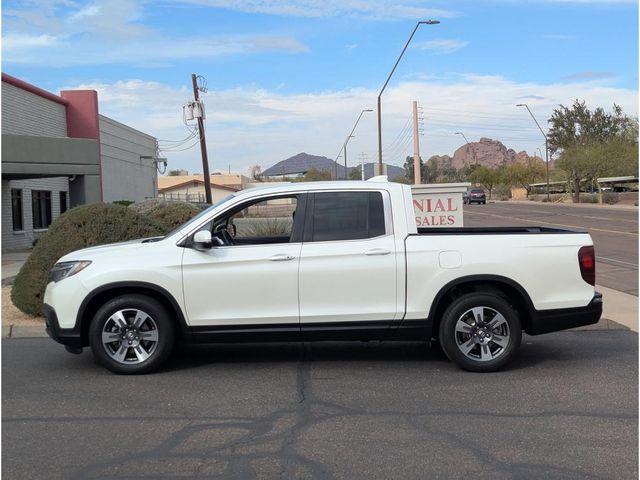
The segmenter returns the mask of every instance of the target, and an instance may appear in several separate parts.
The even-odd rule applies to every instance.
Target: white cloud
[[[73,38],[65,37],[57,38],[48,36],[44,39],[33,37],[31,42],[21,42],[23,35],[10,35],[3,37],[3,60],[8,63],[27,64],[35,64],[39,66],[65,67],[77,65],[134,64],[141,66],[169,66],[171,60],[194,58],[209,58],[230,55],[249,54],[270,51],[280,51],[290,53],[306,53],[310,51],[308,47],[292,37],[265,36],[243,37],[169,39],[155,36],[146,38],[136,38],[123,42],[75,42]]]
[[[413,48],[421,50],[431,51],[436,54],[447,54],[452,53],[465,47],[466,47],[470,42],[452,39],[434,39],[428,41],[416,42],[413,44]]]
[[[424,2],[413,0],[405,0],[401,2],[381,0],[241,0],[180,0],[186,3],[194,4],[249,13],[257,13],[281,16],[308,17],[340,17],[349,16],[374,20],[412,20],[423,19],[432,17],[445,18],[453,17],[459,15],[455,11],[429,7],[424,5]]]
[[[388,87],[382,99],[384,160],[399,165],[411,150],[411,136],[399,136],[411,113],[411,102],[416,99],[424,109],[425,136],[421,138],[422,152],[426,158],[434,154],[451,154],[460,144],[460,137],[453,134],[462,130],[471,142],[486,137],[502,140],[507,147],[531,153],[544,142],[540,133],[526,111],[516,108],[515,104],[525,101],[544,129],[551,113],[558,104],[571,104],[575,98],[584,99],[590,107],[601,106],[608,110],[614,102],[622,106],[627,115],[637,115],[638,96],[636,91],[588,82],[578,82],[543,85],[532,83],[517,83],[498,76],[456,75],[451,77],[418,81],[409,81]],[[243,171],[250,165],[258,163],[265,168],[278,161],[302,151],[334,158],[362,108],[374,108],[377,91],[364,89],[302,94],[288,94],[256,88],[244,87],[220,91],[211,91],[203,96],[207,109],[207,138],[212,171],[225,170],[231,165],[232,170]],[[113,83],[73,85],[66,88],[92,88],[99,91],[100,112],[162,139],[182,139],[189,133],[182,123],[182,104],[191,98],[190,85],[175,88],[161,83],[131,80]],[[377,155],[376,112],[364,115],[349,145],[349,164],[353,164],[360,153],[365,152],[372,161]],[[201,171],[199,152],[196,145],[190,150],[179,152],[166,152],[171,168],[185,168],[191,171]]]
[[[37,2],[30,6],[4,10],[3,17],[5,24],[2,48],[3,60],[8,63],[30,64],[61,67],[80,65],[121,64],[134,63],[140,65],[166,65],[170,60],[190,58],[205,58],[270,51],[280,51],[290,53],[306,53],[310,48],[293,37],[272,35],[239,35],[186,37],[175,38],[142,24],[142,4],[133,0],[96,0],[81,7],[74,3],[45,0],[42,6]]]
[[[54,36],[43,34],[39,35],[19,34],[11,34],[11,33],[4,36],[2,40],[3,48],[9,50],[14,50],[22,48],[35,48],[50,47],[56,45],[59,39]]]

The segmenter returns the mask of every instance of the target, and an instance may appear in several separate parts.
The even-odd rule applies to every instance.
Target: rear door
[[[397,261],[395,240],[391,218],[390,199],[387,191],[373,191],[355,190],[335,192],[310,192],[308,196],[303,243],[300,257],[299,284],[300,319],[303,332],[308,331],[337,328],[386,328],[397,316]]]

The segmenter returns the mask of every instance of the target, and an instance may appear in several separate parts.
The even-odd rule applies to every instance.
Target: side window
[[[256,245],[282,243],[287,243],[300,240],[295,238],[294,227],[296,218],[296,212],[299,208],[298,194],[267,199],[244,204],[221,217],[217,218],[204,228],[212,228],[212,235],[220,238],[224,245]],[[302,216],[298,222],[301,229]]]
[[[275,241],[266,243],[275,243],[276,239],[279,243],[289,242],[293,229],[293,225],[297,202],[296,197],[288,197],[256,202],[229,217],[230,231],[237,243],[261,239],[271,239]]]
[[[311,228],[309,235],[304,235],[312,241],[325,241],[363,239],[377,237],[385,234],[384,206],[381,192],[328,192],[314,194]]]

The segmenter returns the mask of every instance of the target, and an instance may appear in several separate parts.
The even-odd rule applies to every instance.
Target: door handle
[[[268,258],[269,261],[287,261],[292,260],[296,257],[290,255],[284,254],[275,254]]]
[[[387,255],[391,253],[389,250],[378,248],[373,248],[375,249],[371,249],[364,252],[365,255],[370,256],[383,255]]]

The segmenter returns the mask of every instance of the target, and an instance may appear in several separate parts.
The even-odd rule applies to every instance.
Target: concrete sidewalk
[[[10,285],[22,266],[26,261],[31,252],[31,249],[21,251],[2,253],[1,258],[1,272],[2,286]]]
[[[596,290],[603,294],[603,313],[602,318],[608,319],[625,326],[637,333],[639,320],[638,297],[601,286],[596,286]]]

